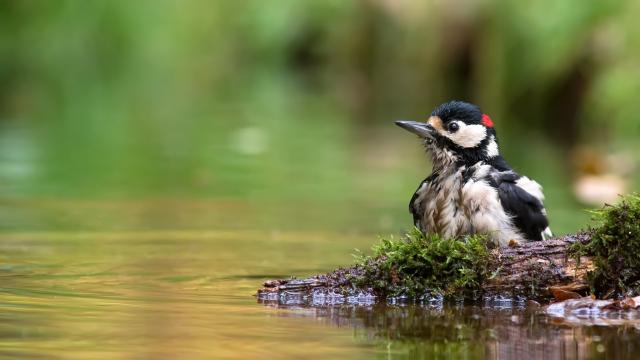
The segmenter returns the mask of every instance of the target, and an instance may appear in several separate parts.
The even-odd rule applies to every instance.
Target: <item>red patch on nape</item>
[[[481,121],[483,125],[490,128],[494,126],[494,124],[490,117],[486,114],[483,114],[482,117],[482,121]]]

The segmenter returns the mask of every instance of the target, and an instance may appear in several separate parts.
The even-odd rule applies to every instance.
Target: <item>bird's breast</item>
[[[446,237],[458,236],[468,230],[468,224],[465,223],[465,219],[462,189],[464,184],[461,170],[446,176],[440,176],[428,185],[421,188],[424,193],[419,195],[416,201],[422,201],[422,207],[424,210],[422,221],[424,230],[436,233]]]

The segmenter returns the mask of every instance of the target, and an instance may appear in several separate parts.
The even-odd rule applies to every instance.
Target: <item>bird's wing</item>
[[[503,207],[513,218],[514,224],[525,237],[530,240],[543,240],[544,234],[550,233],[548,226],[548,221],[544,207],[542,202],[544,198],[539,184],[512,171],[505,171],[503,172],[497,172],[492,174],[493,184],[497,189],[500,201]]]

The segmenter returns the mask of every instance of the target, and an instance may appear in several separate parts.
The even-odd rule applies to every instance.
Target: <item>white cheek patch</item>
[[[446,131],[441,131],[442,135],[450,139],[455,143],[460,146],[464,148],[472,148],[478,145],[487,136],[486,129],[483,125],[475,124],[471,125],[467,125],[463,122],[459,121],[455,121],[459,124],[459,130],[453,133]]]

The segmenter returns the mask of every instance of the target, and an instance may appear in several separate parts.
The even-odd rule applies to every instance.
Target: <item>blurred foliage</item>
[[[496,121],[503,152],[514,167],[544,184],[552,226],[556,232],[576,230],[587,218],[568,188],[575,175],[570,157],[575,147],[591,146],[606,154],[611,149],[631,151],[640,132],[640,105],[635,98],[640,89],[640,31],[635,22],[640,10],[638,1],[572,0],[523,3],[500,0],[409,1],[375,0],[343,1],[282,0],[270,1],[69,1],[47,2],[15,0],[0,2],[0,193],[4,199],[77,198],[206,197],[265,203],[283,201],[298,209],[320,202],[339,210],[346,202],[371,212],[372,229],[406,228],[410,221],[405,208],[411,192],[429,170],[417,143],[390,125],[393,118],[424,118],[436,104],[454,98],[477,102]],[[278,212],[281,205],[266,206],[270,211]]]

